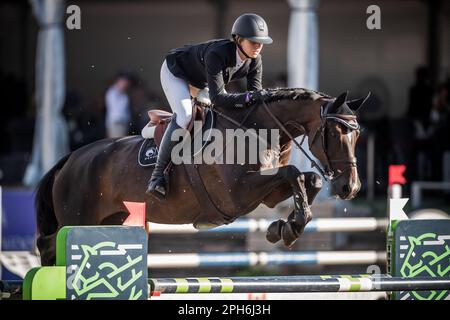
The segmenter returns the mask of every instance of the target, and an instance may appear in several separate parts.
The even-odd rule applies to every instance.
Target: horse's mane
[[[302,88],[275,88],[271,89],[266,89],[268,92],[267,98],[264,100],[269,103],[277,101],[286,100],[312,100],[314,101],[318,99],[323,98],[331,99],[332,97],[326,94],[313,90],[306,89]]]
[[[332,97],[326,94],[313,90],[306,89],[302,88],[275,88],[271,89],[265,89],[268,93],[265,102],[269,103],[290,100],[297,100],[314,101],[318,99],[323,98],[331,99]],[[290,156],[292,149],[292,141],[289,141],[281,145],[279,160],[279,166],[284,166],[288,164]]]

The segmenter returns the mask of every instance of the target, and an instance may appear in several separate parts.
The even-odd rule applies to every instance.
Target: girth
[[[213,228],[224,224],[228,224],[234,221],[237,217],[232,217],[226,214],[218,208],[216,206],[211,199],[198,170],[198,165],[192,163],[190,164],[183,164],[191,186],[191,188],[195,195],[199,204],[200,210],[200,214],[196,218],[193,224],[195,228],[200,230]]]
[[[237,217],[232,217],[226,214],[218,208],[211,199],[198,170],[198,164],[194,164],[194,157],[191,158],[191,164],[185,163],[183,165],[191,185],[191,189],[194,193],[199,205],[200,212],[193,223],[194,227],[199,230],[212,228],[233,222]],[[203,109],[203,105],[199,104],[196,106],[201,110]],[[191,124],[188,128],[191,129]]]
[[[197,229],[210,229],[222,225],[231,223],[238,217],[233,217],[228,215],[218,208],[211,199],[198,170],[198,165],[195,164],[192,158],[192,164],[183,164],[191,186],[191,188],[194,193],[199,205],[201,211],[194,221],[193,226]],[[244,125],[243,125],[251,113],[255,108],[256,105],[252,105],[247,112],[240,123],[239,123],[217,110],[212,108],[212,111],[236,125],[237,127],[246,129]]]

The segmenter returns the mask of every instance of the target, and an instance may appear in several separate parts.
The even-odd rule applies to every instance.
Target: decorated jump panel
[[[28,274],[24,282],[24,299],[56,299],[79,300],[105,299],[126,300],[144,300],[148,299],[147,248],[147,235],[143,228],[139,227],[113,226],[102,226],[98,227],[65,227],[60,230],[57,239],[57,266],[36,268]]]
[[[393,222],[390,231],[391,235],[388,239],[389,250],[393,250],[391,256],[391,274],[397,277],[414,278],[421,277],[450,279],[450,220],[402,220]],[[409,300],[439,300],[450,299],[450,290],[436,291],[438,290],[429,290],[425,291],[400,291],[393,294],[394,299]]]

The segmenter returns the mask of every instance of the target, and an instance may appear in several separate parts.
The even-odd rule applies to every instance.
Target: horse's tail
[[[55,173],[62,168],[67,161],[71,153],[70,153],[59,160],[57,164],[46,173],[41,180],[36,188],[35,205],[36,210],[37,224],[39,235],[39,237],[50,235],[55,233],[58,227],[58,223],[54,211],[52,191],[53,187]]]

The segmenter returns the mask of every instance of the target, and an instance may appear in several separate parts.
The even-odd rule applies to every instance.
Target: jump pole
[[[392,277],[385,275],[374,276],[366,275],[357,276],[353,275],[349,276],[327,275],[325,276],[294,276],[264,277],[242,277],[220,278],[161,278],[149,279],[149,283],[151,288],[151,292],[170,293],[177,293],[181,294],[190,293],[198,293],[202,294],[215,293],[252,293],[256,292],[269,293],[298,292],[361,292],[384,291],[401,291],[446,290],[450,289],[450,278],[414,278]]]

